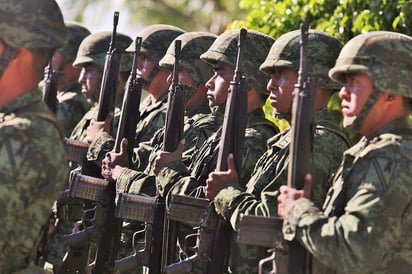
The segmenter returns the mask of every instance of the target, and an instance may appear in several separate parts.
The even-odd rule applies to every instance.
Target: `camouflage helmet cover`
[[[174,26],[163,24],[155,24],[144,28],[136,35],[142,38],[141,52],[149,57],[154,61],[157,67],[160,60],[165,54],[168,47],[173,40],[179,35],[184,33],[185,31],[181,29]],[[126,50],[128,52],[135,52],[135,41],[133,41]]]
[[[307,59],[309,67],[309,74],[317,78],[317,86],[333,89],[339,89],[341,85],[329,79],[328,74],[329,69],[334,65],[337,58],[342,47],[342,43],[334,37],[324,32],[316,30],[310,29],[308,36]],[[300,60],[300,30],[295,30],[280,36],[272,46],[270,51],[266,59],[260,66],[260,70],[268,74],[272,74],[275,68],[289,67],[298,72]]]
[[[217,36],[213,34],[205,32],[187,32],[176,37],[174,41],[170,44],[166,54],[160,61],[159,64],[162,67],[170,67],[174,65],[175,60],[175,56],[174,49],[176,40],[180,40],[182,44],[181,47],[181,52],[179,61],[179,65],[189,70],[191,74],[197,83],[204,83],[212,76],[212,72],[209,66],[204,62],[200,61],[200,55],[206,51],[211,45],[215,40]]]
[[[246,75],[250,86],[254,87],[257,91],[267,95],[269,94],[266,89],[266,85],[268,81],[268,76],[259,71],[259,66],[265,59],[272,45],[276,41],[268,35],[252,30],[247,30],[245,45],[245,47],[242,53],[244,57],[241,65],[242,73]],[[237,56],[237,47],[240,29],[235,29],[226,31],[217,37],[217,38],[208,50],[200,56],[202,60],[214,66],[218,62],[223,62],[235,67]]]
[[[77,51],[81,42],[86,36],[90,35],[90,31],[84,26],[77,22],[73,21],[66,21],[65,23],[68,30],[68,40],[66,45],[58,50],[58,51],[62,53],[65,59],[72,62],[75,60]]]
[[[104,68],[105,57],[111,41],[112,32],[100,32],[98,33],[90,34],[82,41],[77,52],[77,56],[73,63],[74,67],[80,67],[88,63],[94,63],[102,69]],[[126,35],[121,33],[117,33],[116,38],[115,45],[117,49],[121,51],[121,56],[120,71],[128,71],[131,69],[133,56],[124,52],[125,48],[131,44],[132,40],[130,37]]]
[[[31,48],[60,48],[66,43],[67,29],[64,23],[60,8],[54,0],[12,0],[0,0],[0,39],[10,46],[16,48],[20,47]]]
[[[345,74],[361,72],[367,74],[371,77],[374,84],[379,90],[401,95],[407,97],[412,97],[412,37],[400,33],[385,31],[374,31],[367,33],[358,35],[350,40],[343,48],[336,62],[336,64],[329,72],[329,76],[333,79],[342,83],[346,82]]]

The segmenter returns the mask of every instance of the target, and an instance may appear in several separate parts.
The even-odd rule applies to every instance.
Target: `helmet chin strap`
[[[148,90],[148,89],[152,82],[155,76],[156,76],[160,69],[156,66],[155,66],[148,77],[148,79],[145,79],[143,86],[144,89]]]
[[[0,57],[0,78],[1,78],[5,70],[9,64],[12,58],[13,51],[11,47],[10,47],[5,44],[4,43],[4,48],[3,53]]]
[[[373,90],[367,101],[365,103],[360,112],[357,116],[350,117],[343,120],[343,126],[345,127],[349,127],[356,131],[360,131],[362,125],[365,119],[369,113],[370,111],[377,101],[381,93],[382,92],[375,87],[373,87]]]

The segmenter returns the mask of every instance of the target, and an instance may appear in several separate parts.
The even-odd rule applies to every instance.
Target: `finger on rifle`
[[[307,173],[305,176],[305,182],[303,190],[304,190],[304,195],[302,195],[306,198],[310,198],[311,196],[311,189],[312,181],[312,177],[311,173]]]

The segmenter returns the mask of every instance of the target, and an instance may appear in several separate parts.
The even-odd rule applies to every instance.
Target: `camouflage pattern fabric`
[[[343,159],[326,198],[322,211],[307,199],[299,199],[292,206],[284,222],[283,233],[287,240],[298,239],[314,256],[314,273],[409,273],[412,268],[412,258],[411,254],[412,242],[410,235],[410,230],[412,223],[410,204],[411,198],[412,132],[412,126],[406,117],[388,124],[368,140],[364,138],[345,152]]]
[[[161,24],[154,24],[144,28],[136,35],[142,38],[141,53],[146,55],[150,57],[154,62],[157,67],[159,66],[159,61],[165,54],[171,42],[178,36],[184,33],[185,31],[177,27],[171,25]],[[125,50],[132,53],[135,51],[135,41],[133,41]]]
[[[68,167],[62,139],[63,135],[56,127],[58,122],[42,102],[42,95],[40,90],[34,90],[18,97],[11,103],[0,110],[0,175],[1,179],[0,190],[0,205],[2,209],[0,219],[0,268],[2,273],[13,273],[18,270],[22,273],[43,273],[39,270],[35,271],[34,262],[36,254],[35,246],[42,226],[48,222],[51,206],[61,190],[68,175]],[[30,270],[24,268],[31,266]]]
[[[166,113],[167,92],[163,93],[156,103],[152,103],[150,97],[146,98],[140,107],[141,116],[136,129],[135,144],[139,144],[141,142],[147,141],[151,139],[157,130],[164,126]],[[110,134],[105,133],[97,134],[95,138],[90,145],[87,155],[87,159],[94,162],[101,167],[101,163],[107,152],[110,152],[114,147],[114,143],[115,139],[111,136],[116,136],[115,131]],[[117,126],[113,127],[117,129]],[[120,109],[119,114],[120,116]]]
[[[106,54],[109,48],[110,42],[111,42],[112,32],[108,32],[104,31],[88,35],[81,43],[78,49],[76,58],[73,63],[73,66],[77,67],[81,67],[88,63],[92,63],[96,65],[103,71],[105,60]],[[120,33],[116,33],[116,44],[115,42],[116,49],[120,51],[121,55],[120,67],[120,71],[130,71],[132,64],[132,55],[125,53],[125,50],[132,41],[130,37],[124,34]]]
[[[59,7],[54,0],[40,0],[36,1],[24,0],[14,1],[0,0],[0,31],[2,40],[10,46],[16,48],[22,47],[29,48],[59,48],[66,44],[67,38],[67,29],[64,24],[63,17]]]
[[[81,91],[81,87],[78,83],[77,80],[73,80],[66,85],[62,90],[58,92],[57,97],[58,102],[57,107],[56,115],[59,120],[62,124],[65,130],[66,137],[69,137],[74,128],[81,119],[90,108],[90,104],[82,93]]]
[[[77,22],[73,21],[66,21],[65,24],[68,30],[68,35],[67,40],[68,40],[65,46],[57,50],[61,52],[67,62],[72,62],[75,60],[78,49],[80,45],[80,44],[84,38],[91,34],[89,30],[85,27]]]
[[[332,89],[338,89],[342,86],[328,78],[328,71],[335,63],[336,59],[343,45],[334,37],[324,32],[316,30],[310,29],[308,34],[307,57],[307,61],[309,65],[308,70],[308,74],[316,78],[316,82],[317,86]],[[269,75],[273,73],[276,68],[285,67],[293,68],[298,73],[300,58],[300,30],[295,30],[282,35],[276,41],[271,48],[265,60],[260,66],[261,71]]]
[[[208,174],[216,168],[217,157],[221,132],[221,127],[217,132],[210,137],[206,141],[192,158],[192,164],[187,168],[182,161],[175,161],[170,163],[166,167],[162,168],[157,176],[157,180],[158,188],[171,188],[167,196],[175,193],[178,194],[195,196],[200,197],[204,197],[203,185],[205,186]],[[248,114],[247,119],[247,124],[245,132],[244,159],[242,171],[239,176],[241,182],[247,182],[253,170],[254,165],[257,160],[263,154],[266,149],[266,141],[275,134],[279,132],[275,125],[269,121],[265,119],[264,114],[262,109],[256,109]]]
[[[256,163],[254,170],[246,186],[246,190],[238,183],[233,183],[220,191],[214,200],[216,211],[231,223],[234,230],[238,230],[238,224],[241,214],[269,216],[277,216],[277,197],[279,187],[287,182],[290,137],[290,130],[286,129],[268,141],[268,149]],[[312,175],[314,180],[323,184],[312,184],[312,199],[321,206],[329,186],[328,179],[339,165],[344,151],[348,148],[348,143],[344,134],[337,126],[338,121],[334,121],[332,113],[325,108],[315,113],[316,130],[314,140],[313,171]],[[266,248],[238,244],[232,242],[231,270],[235,273],[257,273],[259,260],[269,256]],[[277,268],[280,274],[282,269]]]
[[[399,94],[407,97],[411,97],[412,80],[410,76],[412,64],[410,54],[412,51],[412,37],[398,33],[386,31],[374,31],[354,37],[346,44],[340,53],[335,66],[330,70],[329,75],[333,80],[343,83],[346,83],[346,74],[352,72],[364,72],[371,76],[375,86],[378,90],[387,91],[394,94]],[[393,76],[387,77],[388,74]],[[390,55],[386,54],[390,51]]]
[[[185,120],[184,131],[183,135],[186,141],[184,147],[182,158],[183,163],[189,165],[192,160],[193,154],[200,149],[204,142],[220,128],[223,122],[223,115],[219,112],[214,112],[211,114],[198,114]],[[143,172],[139,172],[125,171],[125,173],[120,175],[117,181],[117,188],[118,192],[139,193],[143,193],[147,195],[155,196],[156,193],[162,196],[167,193],[167,189],[163,189],[161,185],[155,183],[155,176],[152,169],[153,168],[152,164],[156,156],[156,152],[162,149],[163,134],[159,134],[153,141],[151,145],[152,149],[149,158],[148,164],[146,168]]]
[[[248,58],[243,58],[241,66],[241,70],[244,75],[247,75],[249,87],[253,87],[257,91],[267,95],[269,94],[266,89],[266,85],[269,79],[267,75],[259,70],[259,66],[263,63],[271,47],[275,40],[269,36],[253,30],[248,29],[245,42],[245,46],[242,54]],[[240,29],[235,29],[226,31],[220,35],[218,37],[207,51],[200,56],[201,59],[213,66],[218,62],[223,62],[230,65],[234,68],[236,64],[238,39],[240,31]]]

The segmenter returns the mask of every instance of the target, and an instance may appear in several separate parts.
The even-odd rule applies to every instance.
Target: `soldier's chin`
[[[343,127],[347,128],[351,128],[354,124],[356,119],[357,119],[357,116],[351,116],[349,117],[343,117]]]

